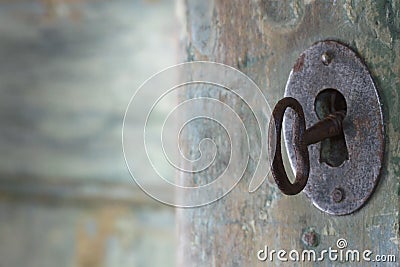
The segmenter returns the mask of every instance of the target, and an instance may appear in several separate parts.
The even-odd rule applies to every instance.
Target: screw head
[[[322,61],[324,65],[329,65],[331,63],[332,59],[332,55],[328,52],[324,52],[321,56],[321,61]]]
[[[332,193],[332,197],[333,201],[337,203],[341,202],[344,198],[344,193],[342,189],[340,188],[335,188]]]
[[[301,239],[301,240],[305,246],[310,247],[317,247],[319,243],[319,239],[318,235],[313,228],[307,228],[303,233]]]

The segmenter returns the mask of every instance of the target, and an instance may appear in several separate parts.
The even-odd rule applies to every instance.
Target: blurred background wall
[[[132,180],[125,165],[121,145],[121,131],[123,115],[130,98],[140,84],[153,74],[178,62],[179,30],[175,3],[171,0],[0,0],[0,249],[0,266],[8,267],[87,266],[175,266],[175,230],[174,209],[158,203],[143,193]],[[129,125],[142,131],[143,125]],[[149,177],[149,182],[156,183],[155,177]],[[171,194],[160,187],[160,193]],[[141,175],[146,175],[146,170],[139,170]]]

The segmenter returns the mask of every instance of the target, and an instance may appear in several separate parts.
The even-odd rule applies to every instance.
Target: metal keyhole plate
[[[345,98],[347,111],[343,123],[343,131],[348,154],[343,162],[338,166],[330,166],[321,160],[321,143],[309,145],[310,169],[309,179],[304,191],[313,204],[321,210],[334,215],[342,215],[349,214],[362,207],[371,195],[378,182],[384,151],[384,133],[382,113],[378,94],[371,76],[367,68],[353,50],[344,45],[334,41],[324,41],[315,44],[300,55],[290,74],[285,91],[285,95],[297,99],[303,107],[307,128],[316,123],[320,120],[315,112],[315,101],[319,93],[327,89],[337,90]],[[288,112],[283,127],[286,146],[292,167],[295,171],[295,155],[292,144],[294,115]]]

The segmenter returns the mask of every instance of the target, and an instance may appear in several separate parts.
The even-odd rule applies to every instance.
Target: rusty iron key
[[[289,97],[285,97],[278,102],[273,110],[269,130],[269,136],[277,138],[274,141],[275,149],[269,151],[274,151],[272,166],[272,174],[279,188],[284,194],[291,195],[297,194],[303,190],[307,183],[310,167],[308,145],[317,143],[325,139],[337,136],[341,134],[343,129],[342,123],[347,111],[337,111],[330,114],[306,130],[303,108],[295,98]],[[296,114],[295,122],[293,126],[293,145],[296,158],[296,173],[294,183],[291,183],[286,173],[283,163],[281,149],[281,134],[284,115],[287,108],[291,108]]]

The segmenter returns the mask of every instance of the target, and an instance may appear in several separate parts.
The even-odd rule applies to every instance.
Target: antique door
[[[333,216],[320,211],[301,193],[295,196],[283,195],[270,177],[253,193],[248,192],[252,174],[257,166],[252,151],[242,179],[230,193],[215,202],[201,207],[186,209],[178,209],[178,230],[179,236],[178,259],[180,266],[260,266],[281,265],[285,258],[290,262],[288,251],[313,249],[317,254],[330,247],[338,250],[338,239],[346,243],[346,249],[371,252],[368,258],[349,264],[364,266],[397,266],[399,260],[399,223],[400,121],[399,99],[400,89],[400,1],[371,1],[340,0],[328,1],[302,0],[279,1],[273,0],[192,1],[188,0],[185,7],[187,33],[185,47],[188,61],[214,61],[234,67],[247,75],[259,86],[272,107],[282,97],[289,74],[300,53],[317,41],[334,40],[344,43],[359,54],[369,69],[377,88],[382,105],[385,131],[385,146],[384,159],[379,182],[375,192],[365,206],[351,215]],[[233,107],[242,121],[251,121],[251,113],[246,111],[245,103],[238,101],[235,95],[210,85],[203,85],[202,91],[188,90],[184,98],[190,99],[195,94],[214,98]],[[215,139],[220,152],[209,172],[185,173],[179,177],[195,185],[201,181],[211,181],[225,166],[230,147],[223,136]],[[198,153],[199,140],[217,135],[220,125],[203,123],[188,125],[185,152],[192,155]],[[296,265],[332,266],[341,264],[346,259],[331,259],[327,256],[323,261],[299,260]],[[265,254],[266,250],[286,250],[281,260],[276,255],[272,262]],[[255,150],[260,143],[260,135],[250,133],[249,140]],[[209,105],[198,104],[197,108],[218,113],[218,109],[213,110]],[[253,109],[260,111],[267,108],[256,104]],[[228,120],[223,122],[226,127],[235,122]],[[268,125],[261,125],[263,131]]]

